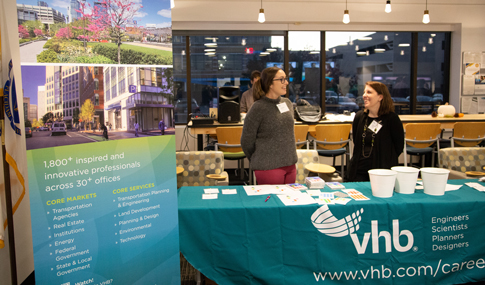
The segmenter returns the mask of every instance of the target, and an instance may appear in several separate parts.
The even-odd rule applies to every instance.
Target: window
[[[320,32],[289,32],[288,38],[289,40],[289,53],[290,57],[289,62],[289,73],[287,76],[290,80],[288,87],[289,93],[289,99],[293,102],[300,104],[307,102],[312,105],[320,105],[321,101],[321,95],[320,85],[321,81],[320,56]]]
[[[250,73],[255,70],[260,70],[274,65],[284,68],[284,35],[268,35],[259,36],[223,35],[189,36],[190,43],[191,69],[191,94],[190,107],[192,113],[209,114],[209,109],[217,105],[218,88],[222,86],[238,86],[241,94],[250,88]],[[175,117],[176,123],[185,123],[187,119],[188,100],[187,96],[186,75],[182,75],[185,65],[185,37],[175,37],[173,42],[174,54]]]
[[[99,82],[97,78],[95,79],[94,80],[94,90],[99,90]]]
[[[241,94],[250,88],[249,77],[253,70],[262,70],[270,66],[287,67],[289,80],[288,95],[293,102],[303,99],[308,103],[324,107],[326,113],[342,113],[346,111],[355,112],[363,108],[362,94],[367,81],[378,81],[387,85],[398,114],[429,114],[440,104],[448,101],[449,95],[448,81],[450,69],[450,52],[451,32],[379,32],[373,31],[347,32],[333,31],[311,32],[288,31],[287,39],[283,32],[261,32],[257,35],[240,35],[242,32],[206,32],[208,35],[173,35],[173,80],[175,98],[174,105],[174,115],[176,123],[186,123],[188,112],[208,114],[211,107],[217,107],[217,89],[222,86],[238,86]],[[140,79],[144,85],[151,85],[154,77],[140,71]],[[288,40],[289,58],[284,58],[284,40]],[[190,56],[190,69],[187,68],[187,56]],[[186,40],[190,41],[190,48],[186,51]]]
[[[140,68],[139,70],[140,84],[141,85],[145,85],[145,72],[144,68]]]

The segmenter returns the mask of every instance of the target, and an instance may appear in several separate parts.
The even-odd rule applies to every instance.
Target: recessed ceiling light
[[[205,52],[214,52],[217,50],[215,49],[204,49]]]
[[[204,54],[206,55],[215,55],[215,52],[208,52],[206,53]]]
[[[397,46],[402,47],[408,47],[411,45],[408,43],[401,43]]]
[[[385,52],[385,49],[383,48],[376,48],[373,50],[377,53],[381,53]]]
[[[366,55],[366,52],[364,51],[358,51],[357,53],[356,51],[357,55]]]

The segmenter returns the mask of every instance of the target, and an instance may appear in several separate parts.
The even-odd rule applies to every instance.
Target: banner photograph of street
[[[47,1],[27,0],[18,0],[17,5],[20,54],[22,64],[29,63],[73,63],[96,64],[130,64],[153,65],[172,65],[172,35],[170,1],[140,0],[51,0]]]
[[[172,68],[160,66],[104,66],[50,65],[46,66],[32,65],[23,65],[22,69],[24,118],[27,150],[34,149],[67,145],[150,136],[174,134],[174,124],[173,115],[174,105]]]

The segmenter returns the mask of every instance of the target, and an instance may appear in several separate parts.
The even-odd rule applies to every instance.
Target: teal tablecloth
[[[209,278],[221,285],[234,284],[378,284],[455,284],[485,280],[485,194],[464,185],[460,190],[447,192],[444,196],[429,196],[420,191],[412,195],[398,194],[386,199],[372,197],[370,183],[345,183],[346,189],[355,188],[371,199],[367,201],[352,201],[345,205],[329,205],[326,213],[333,220],[343,236],[333,237],[319,231],[312,222],[312,216],[321,206],[317,204],[301,206],[286,206],[274,195],[265,203],[266,196],[248,196],[242,187],[227,186],[218,188],[237,188],[238,195],[219,195],[217,200],[202,200],[203,187],[183,187],[179,189],[179,222],[181,251],[191,264]],[[449,184],[461,184],[465,182],[476,182],[476,180],[450,180]],[[353,233],[346,233],[345,229],[355,229]],[[333,192],[326,187],[323,192]]]

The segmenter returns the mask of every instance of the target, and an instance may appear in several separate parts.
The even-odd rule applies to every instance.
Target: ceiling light
[[[349,12],[348,10],[344,10],[343,21],[344,24],[348,24],[350,21]]]
[[[401,43],[397,46],[402,47],[408,47],[411,45],[408,43]]]
[[[205,52],[214,52],[217,50],[215,49],[204,49]]]
[[[428,44],[433,44],[433,38],[429,38],[428,40]]]
[[[426,52],[426,46],[423,46],[422,48],[422,52]]]
[[[382,53],[386,51],[385,50],[384,48],[376,48],[375,47],[374,52],[378,53]]]
[[[389,40],[388,39],[388,35],[385,35],[384,38],[385,41]]]
[[[277,50],[278,49],[272,48],[267,48],[266,51],[271,52],[273,52]]]
[[[332,50],[332,53],[336,54],[334,53],[336,53],[336,49],[334,47]]]
[[[261,7],[259,11],[258,22],[263,23],[265,22],[265,19],[264,10],[262,6],[262,0],[261,1]]]
[[[392,11],[391,8],[391,4],[390,0],[387,0],[386,3],[385,7],[385,11],[386,13],[390,13]]]
[[[184,55],[185,55],[185,50],[182,50],[181,54]]]
[[[366,54],[366,56],[369,56],[370,53],[367,49]]]
[[[262,52],[259,54],[264,55],[268,55],[271,53],[267,52]]]
[[[217,47],[217,43],[205,43],[204,45],[208,47]]]
[[[320,52],[318,51],[311,51],[310,54],[320,54]]]
[[[428,24],[430,22],[429,11],[427,8],[427,0],[426,1],[426,9],[425,9],[422,22],[425,24]]]
[[[359,45],[356,45],[355,48],[356,51],[360,50],[359,49]]]
[[[208,52],[206,53],[204,54],[206,55],[215,55],[215,52]]]
[[[437,35],[433,33],[434,34],[431,34],[430,33],[431,37],[435,37]]]
[[[358,55],[366,55],[366,52],[362,51],[359,51],[355,53]]]
[[[359,38],[358,40],[363,41],[367,41],[372,40],[372,37],[361,37],[363,38]]]
[[[246,39],[242,39],[242,45],[245,46],[246,44]]]
[[[347,5],[347,0],[346,1],[346,6],[344,12],[343,18],[343,22],[344,24],[348,24],[350,21],[349,10],[348,12]]]
[[[400,55],[404,55],[404,50],[401,50]]]

